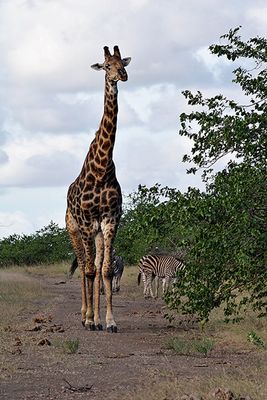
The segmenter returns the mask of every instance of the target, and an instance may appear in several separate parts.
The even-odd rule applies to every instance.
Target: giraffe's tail
[[[141,277],[141,272],[139,272],[138,277],[138,282],[137,280],[138,283],[138,287],[140,285]]]
[[[76,258],[75,256],[75,259],[73,261],[68,273],[68,278],[71,279],[74,273],[78,266],[77,256]]]

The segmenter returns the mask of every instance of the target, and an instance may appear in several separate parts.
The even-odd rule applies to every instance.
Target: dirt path
[[[85,330],[80,323],[80,287],[78,277],[64,283],[58,278],[44,278],[43,283],[49,294],[48,299],[42,300],[37,304],[39,311],[23,313],[20,318],[20,328],[7,327],[10,346],[4,351],[4,363],[0,393],[0,400],[53,399],[69,400],[74,399],[136,399],[135,392],[156,382],[179,379],[188,381],[201,380],[234,370],[238,366],[249,361],[250,353],[238,354],[216,351],[208,357],[178,355],[166,348],[167,339],[178,334],[197,335],[198,328],[190,328],[185,324],[170,328],[162,315],[162,301],[144,301],[140,295],[138,301],[133,294],[138,287],[122,288],[121,293],[114,296],[114,313],[118,326],[118,334],[109,334],[105,332],[90,332]],[[69,355],[70,343],[67,347],[67,339],[73,344],[79,342],[78,352]],[[102,305],[104,301],[103,295],[101,299]]]

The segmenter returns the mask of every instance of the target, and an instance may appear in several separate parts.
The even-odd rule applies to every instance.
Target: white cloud
[[[195,58],[207,68],[209,72],[211,72],[213,76],[216,81],[220,82],[222,74],[224,71],[225,66],[229,66],[233,64],[232,63],[226,59],[220,59],[213,54],[212,55],[208,47],[202,47],[197,50],[195,54]]]
[[[0,237],[7,237],[13,234],[14,233],[20,234],[25,233],[23,234],[31,233],[34,231],[34,227],[32,223],[31,223],[26,215],[20,211],[16,211],[12,212],[0,212]]]
[[[262,36],[266,36],[267,32],[267,6],[265,1],[264,0],[262,1],[253,3],[253,6],[249,7],[246,13],[249,20],[250,20],[254,23],[255,27],[260,34]]]
[[[4,164],[8,162],[9,158],[6,152],[0,149],[0,164]]]
[[[15,136],[15,138],[7,143],[5,150],[9,157],[9,163],[0,166],[1,174],[1,186],[13,187],[37,186],[42,187],[64,185],[78,174],[82,164],[81,160],[87,152],[88,144],[92,139],[93,135],[78,134],[73,137],[68,135],[40,135],[36,137],[28,137],[21,134]]]

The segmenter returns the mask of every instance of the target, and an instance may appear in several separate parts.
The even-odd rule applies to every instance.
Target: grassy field
[[[42,288],[41,282],[31,277],[23,270],[16,268],[12,268],[8,270],[0,270],[0,329],[10,324],[16,324],[16,321],[20,314],[26,310],[34,308],[34,302],[41,296],[45,298],[46,294]]]

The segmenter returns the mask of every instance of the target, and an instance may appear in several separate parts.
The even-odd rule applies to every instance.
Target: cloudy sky
[[[182,155],[190,150],[190,142],[178,135],[180,113],[189,110],[181,93],[182,89],[201,90],[208,96],[222,92],[230,97],[238,96],[231,81],[232,64],[209,54],[207,49],[210,44],[219,43],[219,36],[242,24],[241,37],[267,36],[267,4],[265,0],[88,0],[0,0],[0,238],[15,233],[32,233],[52,220],[64,227],[67,188],[79,173],[85,156],[102,116],[103,102],[104,72],[95,72],[89,65],[103,61],[103,46],[119,45],[123,57],[133,57],[128,69],[129,81],[119,83],[119,107],[118,128],[114,156],[119,181],[125,195],[136,189],[138,184],[152,185],[157,182],[185,191],[188,186],[203,187],[200,178],[186,175],[186,165],[180,162]]]

